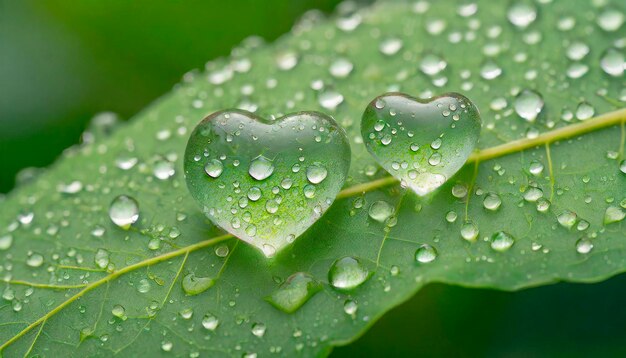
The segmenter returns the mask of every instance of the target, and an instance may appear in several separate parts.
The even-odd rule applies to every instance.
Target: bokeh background
[[[0,0],[0,193],[7,193],[14,187],[16,174],[25,168],[49,166],[66,147],[78,142],[90,119],[99,112],[112,111],[124,121],[170,89],[189,70],[203,67],[207,60],[228,55],[231,48],[248,36],[255,35],[270,41],[287,32],[305,11],[315,9],[330,14],[340,0],[239,0],[235,1],[201,0]],[[512,293],[437,285],[428,286],[408,302],[389,313],[355,343],[334,350],[334,357],[369,356],[495,356],[504,357],[553,356],[626,356],[626,276],[622,275],[598,284],[560,284]]]

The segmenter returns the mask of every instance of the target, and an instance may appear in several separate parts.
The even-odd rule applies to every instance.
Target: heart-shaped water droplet
[[[214,113],[201,121],[191,135],[185,153],[185,177],[190,193],[201,206],[205,214],[217,225],[261,250],[269,258],[291,243],[318,219],[330,206],[341,189],[346,178],[351,158],[349,143],[343,129],[331,118],[318,112],[303,112],[291,114],[275,120],[266,120],[246,111],[230,110]]]
[[[400,180],[403,186],[409,187],[419,195],[426,195],[439,187],[455,174],[464,164],[477,143],[481,127],[481,120],[478,110],[468,98],[456,93],[449,93],[424,101],[399,93],[387,93],[376,98],[369,104],[363,115],[361,126],[361,133],[368,150],[383,168]]]

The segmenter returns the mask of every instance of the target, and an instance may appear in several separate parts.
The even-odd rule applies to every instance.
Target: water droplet
[[[154,165],[153,169],[153,173],[156,178],[160,180],[167,180],[175,174],[174,164],[166,160],[158,160]]]
[[[530,90],[524,90],[519,93],[515,99],[514,104],[514,108],[517,114],[524,119],[530,122],[534,122],[542,110],[544,105],[544,101],[540,94],[534,91]]]
[[[352,72],[353,68],[353,64],[349,60],[341,58],[334,61],[330,66],[329,70],[332,76],[336,78],[345,78]]]
[[[344,101],[344,97],[341,93],[334,91],[325,91],[320,93],[318,97],[318,101],[320,105],[324,108],[328,110],[334,110]]]
[[[31,267],[41,267],[44,261],[44,257],[40,254],[36,253],[31,253],[28,257],[26,261],[26,264]]]
[[[462,225],[461,230],[461,234],[462,238],[468,241],[475,241],[478,236],[479,232],[478,227],[471,221],[467,221]]]
[[[626,216],[626,211],[619,207],[615,206],[609,206],[606,210],[604,216],[604,223],[605,225],[622,221]]]
[[[251,330],[252,334],[258,337],[262,337],[264,336],[266,331],[266,327],[265,324],[261,323],[254,323]]]
[[[595,109],[587,102],[581,102],[577,107],[575,114],[577,119],[582,120],[586,120],[590,118],[592,118],[595,113]]]
[[[624,70],[626,67],[626,60],[624,54],[620,51],[614,48],[608,48],[603,55],[600,61],[600,65],[604,72],[611,76],[621,78],[624,74]]]
[[[351,290],[361,285],[369,278],[370,274],[367,268],[361,263],[359,259],[352,257],[344,257],[335,261],[332,265],[329,271],[329,282],[333,287],[344,290]]]
[[[384,54],[385,55],[390,56],[394,55],[399,52],[402,48],[403,47],[403,43],[401,39],[397,38],[387,38],[381,42],[379,48],[380,52]]]
[[[5,250],[9,249],[12,245],[13,241],[13,237],[12,236],[7,234],[8,235],[0,236],[0,250]]]
[[[349,299],[344,302],[344,307],[343,305],[344,311],[345,313],[352,316],[355,315],[358,309],[358,305],[356,302],[356,301]]]
[[[133,224],[139,219],[139,207],[137,202],[134,198],[124,195],[117,196],[111,203],[109,210],[109,216],[113,223],[124,230],[128,230],[132,224]]]
[[[454,211],[449,211],[448,213],[447,211],[446,218],[445,216],[447,222],[452,223],[456,221],[458,216],[456,212]]]
[[[576,243],[576,251],[581,254],[587,254],[592,251],[592,250],[594,246],[591,241],[585,238],[581,238],[583,239],[579,239]]]
[[[529,172],[534,175],[537,176],[541,175],[542,171],[543,173],[544,168],[543,164],[537,161],[532,161],[530,164],[529,168]]]
[[[497,194],[493,193],[488,193],[485,197],[483,201],[483,206],[487,209],[493,211],[497,210],[500,206],[502,202],[500,198]]]
[[[624,14],[620,10],[613,8],[609,8],[600,13],[597,19],[597,24],[605,31],[610,32],[617,31],[621,27],[624,22]]]
[[[423,244],[416,250],[415,255],[415,260],[421,263],[428,263],[432,262],[437,258],[438,254],[435,248],[430,245],[426,244]]]
[[[250,164],[249,171],[250,176],[259,181],[261,181],[271,176],[274,170],[273,162],[269,159],[261,155],[252,160]]]
[[[559,223],[560,224],[564,227],[568,229],[570,229],[576,224],[577,220],[577,216],[574,212],[567,210],[564,211],[557,215],[557,219]]]
[[[109,256],[109,252],[106,250],[101,248],[96,251],[96,253],[94,257],[94,262],[98,268],[102,269],[106,269],[108,266],[110,261]]]
[[[224,258],[222,257],[224,257],[228,256],[229,252],[229,247],[226,245],[220,245],[215,248],[215,252],[216,256]]]
[[[507,17],[510,22],[516,27],[523,29],[527,27],[536,20],[537,16],[537,10],[533,4],[528,1],[524,1],[516,0],[509,8],[507,12]]]
[[[126,320],[127,318],[125,312],[126,312],[124,307],[118,304],[116,305],[114,305],[111,312],[113,315],[114,316],[123,320]]]
[[[573,42],[567,49],[566,54],[568,58],[574,61],[578,61],[583,59],[590,51],[590,50],[589,46],[582,42]]]
[[[516,240],[509,234],[503,231],[501,231],[494,234],[491,238],[491,243],[490,245],[493,250],[497,251],[502,252],[506,251],[512,247]]]
[[[182,287],[184,291],[187,295],[196,295],[201,293],[212,287],[215,283],[214,279],[210,277],[199,277],[192,273],[191,273],[184,276],[182,282]]]
[[[539,188],[533,187],[529,187],[524,194],[524,200],[525,200],[529,202],[535,202],[541,198],[543,197],[543,191]]]
[[[173,347],[173,343],[169,341],[163,341],[161,344],[161,346],[162,350],[166,352],[170,352],[171,351]]]
[[[447,67],[447,62],[442,58],[436,55],[432,54],[426,54],[422,59],[420,63],[420,68],[423,73],[427,75],[432,76],[437,75]]]
[[[208,313],[203,317],[202,322],[202,326],[206,329],[210,331],[215,331],[219,324],[219,319],[215,316],[212,314]]]
[[[189,308],[183,308],[183,309],[179,311],[179,314],[183,319],[188,320],[192,318],[193,314],[193,309]]]
[[[375,201],[370,207],[368,212],[370,217],[371,218],[379,222],[384,222],[392,215],[395,210],[390,204],[385,201]]]
[[[281,311],[288,313],[292,313],[299,309],[303,305],[314,295],[322,289],[322,285],[307,273],[299,272],[292,275],[274,292],[269,296],[264,299]]]
[[[309,182],[313,184],[318,184],[322,182],[326,177],[327,176],[327,172],[326,168],[319,163],[314,163],[314,164],[307,167],[306,175]]]

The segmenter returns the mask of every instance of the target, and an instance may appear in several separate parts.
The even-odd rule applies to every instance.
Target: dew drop
[[[327,171],[325,167],[324,167],[319,163],[315,163],[315,164],[308,166],[306,171],[306,175],[309,182],[313,184],[318,184],[320,183],[325,179],[327,175]]]
[[[502,202],[500,198],[497,194],[493,193],[488,193],[483,200],[483,206],[487,209],[491,211],[495,211],[500,207]]]
[[[622,221],[626,216],[626,211],[619,207],[615,206],[609,206],[606,210],[604,216],[604,221],[603,221],[605,225]]]
[[[403,46],[403,43],[401,39],[397,38],[387,38],[380,43],[379,48],[380,52],[384,54],[385,55],[390,56],[394,55],[400,51]]]
[[[531,122],[535,121],[537,117],[543,109],[544,103],[543,99],[537,92],[530,90],[524,90],[519,93],[515,99],[514,103],[514,107],[515,111],[519,116],[528,121]]]
[[[106,269],[108,266],[110,261],[109,256],[109,252],[106,250],[101,248],[96,251],[96,253],[94,257],[94,262],[98,268],[102,269]]]
[[[510,22],[516,27],[522,29],[527,27],[536,20],[537,16],[537,10],[534,5],[530,2],[517,0],[509,8],[507,12],[507,17]]]
[[[366,267],[361,263],[359,259],[352,257],[344,257],[335,261],[332,265],[329,271],[329,281],[333,287],[344,290],[351,290],[361,285],[369,278],[370,274]]]
[[[478,236],[479,232],[478,227],[471,221],[466,221],[462,226],[460,231],[462,238],[468,241],[475,241]]]
[[[509,234],[503,231],[501,231],[496,233],[491,237],[491,241],[490,245],[493,250],[497,251],[502,252],[506,251],[512,247],[516,240]]]
[[[331,65],[329,69],[331,75],[336,78],[345,78],[353,71],[353,64],[349,60],[341,58],[343,59],[338,59],[334,61]]]
[[[423,244],[416,250],[415,255],[415,260],[421,263],[428,263],[432,262],[437,258],[438,254],[435,248],[430,245],[426,244]]]
[[[581,254],[587,254],[591,252],[594,246],[590,240],[585,238],[582,238],[577,241],[575,247],[576,245],[576,251]]]
[[[264,299],[281,311],[288,313],[292,313],[299,309],[303,305],[314,295],[322,289],[322,285],[314,279],[310,274],[299,272],[292,275],[274,292],[269,296]]]
[[[252,334],[257,337],[262,337],[264,336],[266,331],[266,327],[265,324],[261,323],[254,323],[251,330]]]
[[[210,331],[215,331],[219,324],[219,319],[215,316],[212,314],[208,313],[203,317],[202,322],[202,326],[206,329]]]
[[[201,293],[207,290],[212,287],[215,283],[215,279],[208,277],[198,277],[191,273],[184,276],[182,282],[182,287],[184,291],[187,295],[196,295]]]
[[[274,170],[273,161],[261,155],[260,155],[253,159],[251,163],[248,171],[251,177],[259,181],[261,181],[271,176]]]
[[[390,204],[385,201],[375,201],[370,207],[368,213],[371,218],[379,222],[383,222],[389,218],[394,212],[394,208]]]
[[[223,170],[223,164],[220,160],[216,159],[212,159],[205,165],[204,169],[207,174],[208,175],[213,178],[217,178],[222,174]]]
[[[557,215],[557,219],[560,225],[568,229],[570,229],[576,224],[577,220],[577,216],[574,212],[567,210],[564,211]]]
[[[349,299],[345,301],[344,304],[343,308],[345,313],[352,316],[355,315],[358,309],[358,304],[353,300]]]
[[[26,264],[31,267],[39,267],[43,265],[44,259],[42,255],[37,253],[31,253],[28,257],[26,261]]]
[[[137,202],[134,198],[124,195],[118,196],[111,202],[109,210],[109,216],[112,222],[119,227],[125,230],[129,229],[131,225],[137,221],[139,217],[139,207]]]

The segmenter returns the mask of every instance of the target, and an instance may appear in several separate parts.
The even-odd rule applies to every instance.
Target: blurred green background
[[[340,0],[243,0],[233,1],[79,0],[0,0],[0,194],[13,188],[15,174],[24,167],[47,167],[64,149],[77,142],[88,122],[97,112],[112,111],[127,119],[168,90],[189,70],[203,67],[207,60],[228,55],[231,48],[249,35],[258,35],[270,41],[287,32],[302,13],[313,8],[330,13]],[[503,357],[553,356],[626,356],[626,275],[622,275],[597,285],[561,284],[511,293],[437,285],[429,285],[408,302],[389,313],[353,345],[334,349],[334,357],[359,356],[494,356]]]

